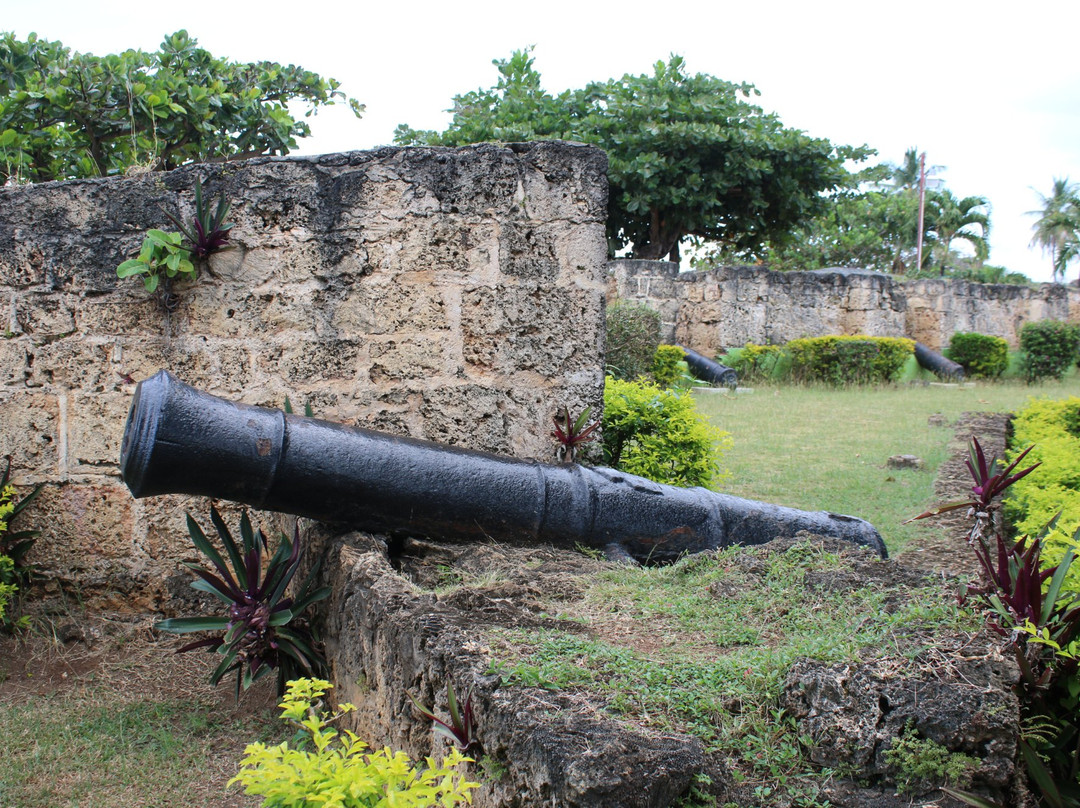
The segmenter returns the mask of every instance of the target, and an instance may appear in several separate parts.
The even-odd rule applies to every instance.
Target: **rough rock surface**
[[[0,456],[11,455],[16,484],[46,483],[23,526],[43,531],[34,553],[52,586],[96,609],[173,610],[166,580],[190,552],[184,510],[205,513],[205,505],[178,496],[133,502],[118,473],[122,428],[135,383],[164,368],[203,390],[251,404],[281,407],[287,395],[299,411],[308,402],[321,418],[521,457],[552,458],[551,421],[558,407],[596,408],[601,400],[607,163],[603,151],[582,145],[548,142],[454,149],[395,148],[298,158],[262,158],[121,177],[0,188],[0,293],[6,338],[0,341]],[[116,266],[136,252],[148,228],[173,229],[163,210],[190,218],[197,178],[211,200],[221,192],[231,204],[233,249],[214,255],[196,282],[176,284],[177,307],[167,313],[136,278],[117,279]]]
[[[483,753],[500,764],[500,778],[486,777],[473,802],[479,808],[539,806],[588,806],[618,808],[658,808],[672,804],[704,765],[702,746],[696,739],[634,731],[598,715],[595,708],[571,695],[534,688],[499,688],[499,676],[487,674],[488,660],[476,637],[481,626],[509,622],[520,625],[534,619],[527,610],[528,588],[512,579],[499,590],[443,598],[421,591],[391,568],[383,544],[364,534],[349,534],[329,549],[334,596],[328,610],[327,641],[339,698],[358,705],[355,729],[361,737],[375,738],[414,756],[440,755],[445,746],[412,711],[408,694],[446,714],[445,686],[449,682],[459,696],[471,692],[476,703]],[[562,570],[573,554],[539,549],[540,558]],[[438,546],[423,542],[424,553],[440,553]],[[502,553],[487,553],[488,562]],[[586,570],[592,562],[580,557]]]

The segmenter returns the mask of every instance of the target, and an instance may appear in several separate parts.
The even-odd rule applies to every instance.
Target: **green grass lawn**
[[[734,445],[724,458],[730,475],[721,489],[735,495],[803,509],[833,511],[862,517],[875,524],[893,553],[934,525],[924,522],[906,525],[900,523],[934,505],[933,482],[953,432],[952,427],[929,427],[928,418],[937,412],[945,416],[952,425],[963,412],[1003,412],[1015,410],[1032,397],[1062,397],[1075,394],[1080,385],[1075,372],[1063,382],[1032,386],[1014,383],[981,383],[974,387],[909,386],[837,389],[791,386],[762,386],[747,394],[697,393],[698,409],[715,425],[732,433]],[[922,472],[886,469],[888,456],[911,453],[926,461]]]

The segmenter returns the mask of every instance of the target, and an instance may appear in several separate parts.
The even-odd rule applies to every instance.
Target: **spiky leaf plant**
[[[170,618],[155,624],[159,630],[180,634],[211,631],[216,635],[183,645],[177,653],[205,648],[223,656],[209,678],[215,686],[228,673],[236,671],[236,695],[273,670],[277,670],[279,693],[283,693],[286,681],[321,672],[326,667],[310,628],[301,616],[308,607],[331,594],[328,587],[311,590],[318,571],[317,563],[292,598],[286,592],[299,567],[302,551],[298,528],[291,543],[282,533],[275,552],[268,562],[264,562],[269,544],[263,531],[254,531],[246,511],[240,521],[241,544],[234,540],[216,508],[211,507],[211,518],[225,551],[226,559],[207,537],[191,514],[186,515],[189,532],[194,545],[210,561],[210,566],[184,562],[197,578],[191,588],[213,595],[227,606],[226,614],[203,617]]]
[[[447,684],[448,709],[450,714],[450,721],[446,722],[436,716],[434,712],[424,707],[413,697],[409,695],[410,700],[423,717],[433,723],[435,732],[444,736],[463,752],[479,749],[480,743],[476,735],[476,724],[471,691],[467,696],[463,706],[459,702],[451,684]]]
[[[232,247],[228,243],[233,224],[225,222],[231,207],[222,192],[218,197],[216,207],[211,214],[210,203],[204,202],[202,191],[201,180],[196,179],[195,190],[195,214],[190,224],[166,211],[166,215],[183,234],[185,242],[183,246],[190,252],[191,257],[197,260],[204,260],[214,253]]]

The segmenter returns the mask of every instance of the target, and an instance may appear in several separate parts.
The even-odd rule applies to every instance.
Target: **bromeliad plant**
[[[246,511],[240,521],[241,545],[234,540],[216,508],[211,508],[211,518],[225,551],[228,561],[214,546],[191,515],[186,516],[192,542],[211,563],[212,568],[189,562],[184,563],[197,577],[191,588],[211,594],[228,606],[227,614],[208,617],[171,618],[157,623],[155,628],[172,633],[216,632],[216,636],[195,641],[179,648],[178,653],[205,647],[223,656],[209,678],[215,686],[228,673],[236,671],[236,695],[273,670],[278,672],[278,689],[281,694],[288,680],[317,673],[325,668],[325,662],[315,649],[316,643],[310,628],[302,619],[302,614],[309,606],[331,594],[328,586],[311,591],[319,566],[314,567],[292,598],[286,592],[299,567],[302,551],[299,529],[291,542],[282,533],[275,554],[264,564],[268,543],[263,531],[254,531]]]
[[[228,243],[233,223],[225,223],[231,208],[223,192],[218,196],[216,207],[211,214],[210,205],[204,203],[201,184],[201,180],[197,179],[195,187],[195,215],[189,225],[169,212],[165,212],[167,216],[181,232],[184,238],[183,246],[196,261],[204,261],[215,253],[233,247]]]
[[[568,408],[564,406],[561,413],[557,414],[553,419],[555,429],[551,434],[558,442],[557,457],[561,462],[572,463],[576,462],[578,448],[585,443],[596,440],[595,432],[600,426],[599,421],[587,426],[591,412],[591,407],[586,407],[576,419],[572,419]]]
[[[410,693],[409,697],[412,703],[422,716],[433,723],[435,732],[444,736],[462,752],[480,751],[480,743],[476,735],[476,725],[471,692],[467,695],[464,705],[460,706],[452,685],[447,683],[447,696],[450,721],[446,722],[438,718],[433,711],[423,707]]]

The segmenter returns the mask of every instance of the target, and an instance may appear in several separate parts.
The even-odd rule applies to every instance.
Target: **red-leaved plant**
[[[209,679],[215,685],[228,673],[236,671],[236,694],[272,671],[277,670],[279,694],[283,693],[286,681],[321,672],[325,667],[310,630],[299,618],[310,605],[328,596],[330,588],[310,589],[318,571],[317,564],[291,598],[285,594],[299,567],[302,549],[298,528],[291,543],[282,533],[275,554],[264,564],[268,543],[263,531],[254,531],[245,511],[240,522],[241,546],[234,540],[216,508],[211,508],[211,519],[226,551],[228,562],[209,540],[195,520],[188,514],[187,523],[192,542],[211,563],[211,568],[189,562],[184,563],[196,576],[191,588],[211,594],[228,606],[227,613],[208,617],[167,618],[154,626],[159,630],[172,633],[216,632],[216,636],[195,641],[178,648],[179,653],[204,647],[223,656]]]
[[[1001,469],[995,457],[988,461],[978,441],[973,436],[966,464],[974,483],[970,500],[942,505],[913,518],[920,519],[967,507],[973,523],[967,537],[979,562],[981,582],[968,585],[967,594],[982,602],[990,612],[989,627],[1004,637],[1019,666],[1021,680],[1017,688],[1024,718],[1043,726],[1042,732],[1020,740],[1020,748],[1031,782],[1037,787],[1043,803],[1054,808],[1077,808],[1080,804],[1080,730],[1075,717],[1080,701],[1080,682],[1077,678],[1077,657],[1069,646],[1080,637],[1080,603],[1073,593],[1063,593],[1062,588],[1074,558],[1074,547],[1068,547],[1060,563],[1044,566],[1041,560],[1045,537],[1053,523],[1036,538],[1022,537],[1013,542],[1005,538],[1004,529],[995,515],[1000,511],[1000,497],[1010,486],[1039,467],[1039,462],[1020,471],[1014,471],[1033,447],[1028,447],[1009,465]],[[942,790],[976,808],[1003,808],[984,797],[952,789]],[[1073,543],[1080,541],[1079,529]]]
[[[576,462],[578,447],[583,444],[597,439],[595,433],[601,424],[597,421],[587,426],[592,407],[587,407],[576,419],[572,419],[568,407],[563,407],[561,412],[553,418],[555,429],[551,434],[559,443],[557,454],[558,459],[563,462],[570,463]]]
[[[215,211],[211,213],[209,204],[204,203],[202,192],[201,180],[196,179],[195,190],[195,214],[190,225],[168,211],[164,211],[166,215],[181,232],[184,237],[183,248],[187,250],[192,258],[201,261],[218,251],[229,249],[229,231],[233,225],[225,222],[231,207],[223,193],[219,195]]]
[[[467,695],[464,705],[460,705],[452,686],[448,682],[447,689],[448,708],[450,715],[450,721],[446,722],[437,717],[434,712],[423,707],[410,693],[409,697],[414,706],[424,718],[432,722],[436,733],[442,735],[451,741],[462,752],[476,751],[480,750],[480,743],[476,736],[476,725],[471,692]]]

